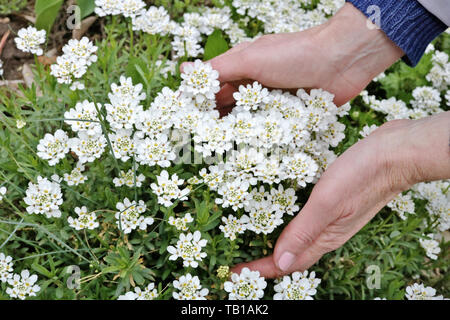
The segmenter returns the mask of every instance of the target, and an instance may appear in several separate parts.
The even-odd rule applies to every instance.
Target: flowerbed
[[[343,1],[214,1],[210,7],[197,0],[190,4],[159,1],[150,6],[139,0],[115,1],[97,0],[95,13],[105,21],[104,37],[94,42],[86,37],[68,42],[54,64],[48,67],[40,63],[35,66],[35,85],[15,93],[3,89],[0,108],[3,129],[0,135],[0,184],[0,298],[73,299],[268,299],[416,299],[449,296],[447,234],[450,224],[449,181],[422,183],[396,198],[343,247],[326,255],[308,271],[296,273],[274,281],[262,278],[256,270],[243,269],[240,274],[232,274],[228,269],[237,263],[262,257],[270,253],[281,230],[298,213],[321,174],[338,155],[387,120],[406,118],[415,119],[449,109],[450,101],[449,34],[439,37],[415,70],[399,62],[374,81],[361,96],[338,108],[333,102],[333,95],[320,89],[292,93],[266,89],[256,82],[241,87],[234,95],[236,106],[230,114],[220,117],[216,107],[215,94],[220,90],[219,75],[208,63],[202,62],[243,41],[251,41],[262,34],[299,31],[320,24],[338,10]],[[45,33],[31,27],[17,34],[17,48],[37,55],[44,53]],[[373,265],[379,271],[379,283],[375,287],[370,284]],[[196,61],[179,74],[179,64],[185,61]]]

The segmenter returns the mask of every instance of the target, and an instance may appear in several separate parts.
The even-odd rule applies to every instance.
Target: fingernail
[[[287,271],[294,262],[295,258],[295,255],[289,252],[284,252],[286,253],[283,253],[278,261],[279,268],[283,271]]]

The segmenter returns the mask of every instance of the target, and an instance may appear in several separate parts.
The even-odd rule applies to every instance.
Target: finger
[[[329,192],[323,192],[319,188],[327,188],[327,184],[324,185],[319,182],[314,189],[308,201],[298,215],[288,225],[283,231],[279,238],[275,247],[274,256],[274,261],[279,270],[286,273],[293,269],[298,258],[303,252],[307,251],[310,246],[312,246],[317,239],[329,224],[333,222],[339,215],[337,212],[339,209],[332,195],[326,196]]]
[[[239,274],[244,267],[246,267],[253,271],[259,271],[261,276],[268,278],[276,278],[281,277],[284,273],[280,272],[280,271],[274,262],[273,256],[272,255],[253,261],[239,264],[232,268],[231,271]]]
[[[218,56],[208,61],[211,65],[213,69],[219,71],[219,81],[223,82],[227,82],[240,80],[245,79],[251,79],[253,70],[251,57],[252,51],[248,49],[248,45],[229,53],[226,53]]]
[[[233,97],[233,93],[237,91],[236,87],[230,84],[226,83],[216,95],[216,99],[217,107],[219,110],[224,109],[235,104],[235,100]]]
[[[217,58],[227,56],[231,54],[237,53],[242,50],[248,47],[251,43],[252,42],[244,42],[230,49],[221,55],[208,61],[205,61],[210,63]],[[180,72],[183,73],[186,66],[190,64],[193,64],[193,62],[183,62],[180,66]]]

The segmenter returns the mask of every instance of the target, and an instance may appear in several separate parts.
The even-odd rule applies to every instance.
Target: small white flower
[[[5,195],[7,191],[7,188],[3,186],[1,187],[0,188],[0,203],[3,199],[3,198]]]
[[[184,92],[185,94],[190,96],[194,96],[197,101],[201,102],[206,99],[210,99],[211,100],[215,99],[215,95],[220,89],[220,83],[218,80],[219,75],[217,71],[212,69],[211,65],[208,63],[203,63],[199,60],[196,60],[193,64],[189,64],[184,68],[184,72],[181,74],[182,80],[180,87],[180,91]]]
[[[98,113],[95,104],[86,100],[82,102],[78,102],[75,107],[64,113],[65,123],[71,126],[72,131],[77,132],[86,131],[88,135],[96,135],[102,133],[101,125],[98,119]],[[98,110],[101,110],[102,106],[98,102],[97,106]]]
[[[154,224],[154,219],[151,217],[145,217],[141,214],[146,211],[147,208],[143,200],[139,200],[137,204],[135,200],[131,202],[127,197],[121,202],[116,203],[116,209],[119,210],[115,215],[117,226],[126,234],[130,233],[137,228],[141,230],[145,230],[148,226]]]
[[[141,164],[145,164],[151,166],[159,165],[161,167],[169,167],[176,156],[170,143],[167,136],[163,133],[152,138],[146,138],[136,143],[136,161]]]
[[[37,155],[41,158],[48,161],[49,165],[52,166],[56,165],[60,160],[64,158],[69,151],[69,139],[66,132],[60,129],[58,129],[53,135],[48,133],[40,141],[37,147]]]
[[[313,282],[302,273],[300,272],[295,272],[290,276],[284,276],[280,282],[273,287],[276,293],[274,296],[274,300],[313,300],[313,297],[317,292],[315,284],[320,283],[320,279],[315,279],[317,282]]]
[[[68,56],[72,57],[77,60],[84,60],[87,67],[88,66],[97,61],[97,57],[95,54],[98,48],[95,46],[93,44],[87,37],[83,37],[81,40],[73,39],[69,40],[69,41],[62,49],[63,53]]]
[[[282,161],[286,171],[286,177],[297,181],[297,184],[301,187],[306,187],[306,184],[312,182],[318,170],[318,166],[316,162],[309,156],[304,153],[300,152],[292,156],[288,156],[284,157]]]
[[[45,214],[47,218],[56,217],[61,217],[61,212],[58,207],[63,203],[62,195],[60,187],[58,183],[50,181],[46,178],[42,178],[41,176],[38,176],[36,184],[29,182],[28,188],[26,191],[26,197],[23,199],[27,207],[26,209],[29,214]]]
[[[182,231],[187,231],[188,229],[187,223],[188,224],[194,221],[194,220],[190,214],[189,212],[182,217],[174,218],[173,216],[169,217],[168,223],[173,226],[175,226],[176,229]]]
[[[405,297],[409,300],[442,300],[443,296],[442,295],[438,296],[436,296],[436,291],[434,288],[430,287],[425,287],[423,284],[415,283],[414,284],[407,287],[406,286],[406,290]]]
[[[78,137],[70,139],[69,142],[70,149],[79,157],[79,161],[82,165],[87,162],[92,162],[101,157],[101,156],[105,150],[107,143],[107,141],[103,134],[94,135],[90,135],[85,131],[78,132]]]
[[[291,188],[284,190],[284,188],[280,183],[278,189],[274,188],[270,191],[271,199],[273,204],[277,205],[277,210],[283,214],[286,213],[290,215],[294,215],[299,210],[299,206],[295,204],[297,198],[295,195],[295,190]]]
[[[177,242],[176,246],[168,246],[167,251],[171,254],[168,260],[176,260],[179,258],[183,258],[183,267],[190,267],[197,268],[200,261],[208,255],[200,250],[207,245],[207,240],[201,239],[201,235],[200,231],[195,231],[194,233],[180,234],[179,240]]]
[[[125,172],[121,170],[120,173],[119,177],[113,178],[113,182],[116,187],[119,187],[125,185],[131,188],[135,186],[135,184],[137,188],[142,186],[142,182],[145,181],[145,176],[142,174],[137,174],[137,172],[135,176],[135,170],[131,169],[126,172]]]
[[[202,289],[198,276],[193,277],[190,273],[182,276],[177,280],[173,280],[173,285],[175,289],[179,290],[179,292],[173,292],[173,298],[177,300],[206,300],[205,296],[208,294],[209,290],[205,288]]]
[[[22,129],[26,124],[26,122],[24,120],[18,119],[16,121],[16,126],[18,129]]]
[[[261,107],[261,105],[269,102],[269,93],[267,89],[262,87],[262,85],[255,81],[252,85],[248,84],[245,88],[243,85],[239,86],[239,91],[234,93],[233,96],[236,101],[236,106],[242,107],[243,109],[247,111],[251,110],[255,110]]]
[[[368,136],[378,128],[378,126],[374,124],[370,126],[366,125],[365,125],[359,133],[360,136],[364,138],[366,138]]]
[[[153,300],[157,298],[158,297],[158,293],[154,283],[149,283],[147,287],[143,290],[141,288],[137,287],[134,288],[135,291],[130,291],[118,297],[118,300]]]
[[[3,253],[0,253],[0,282],[6,282],[13,277],[13,265],[12,258],[11,256],[7,256]]]
[[[399,194],[397,197],[390,201],[387,205],[392,210],[398,213],[399,217],[403,220],[406,220],[407,217],[405,215],[406,213],[411,214],[415,214],[415,205],[410,193],[408,193],[405,195]]]
[[[190,192],[189,188],[181,189],[178,187],[184,184],[184,179],[179,179],[177,174],[173,174],[170,178],[167,171],[163,170],[157,178],[157,184],[152,182],[151,187],[153,191],[158,197],[158,203],[166,207],[169,207],[173,205],[174,200],[178,200],[183,201],[188,199],[187,196]]]
[[[77,230],[87,229],[92,230],[98,227],[99,225],[100,224],[96,221],[97,217],[95,213],[93,212],[89,213],[87,207],[83,206],[84,207],[75,207],[75,213],[79,216],[76,218],[68,217],[68,222],[71,227]]]
[[[249,219],[246,228],[258,234],[260,233],[267,234],[274,232],[275,228],[283,223],[283,213],[279,209],[278,205],[273,204],[268,201],[263,201],[255,204],[251,209],[248,215]]]
[[[14,40],[16,44],[18,49],[24,52],[29,52],[35,54],[39,56],[43,54],[43,50],[39,47],[45,42],[46,38],[46,34],[45,30],[39,30],[39,31],[35,28],[31,26],[27,28],[23,28],[18,31],[18,36]]]
[[[30,275],[29,270],[23,270],[20,275],[15,273],[12,278],[13,279],[8,279],[8,283],[11,287],[6,288],[6,293],[12,298],[17,298],[23,300],[28,296],[36,296],[36,293],[40,291],[40,287],[35,284],[38,278],[36,275]]]
[[[247,225],[249,221],[249,220],[248,216],[244,215],[240,218],[239,219],[233,216],[234,215],[230,215],[227,217],[222,217],[222,219],[223,225],[220,225],[219,228],[223,233],[225,237],[229,238],[232,241],[236,239],[236,235],[238,234],[242,234],[247,229]]]
[[[261,299],[264,295],[264,289],[266,288],[267,284],[263,277],[260,277],[260,273],[257,271],[251,271],[246,267],[242,269],[240,274],[233,273],[231,276],[231,281],[224,282],[224,290],[229,293],[229,300],[257,300]]]
[[[419,239],[420,244],[422,248],[426,251],[426,254],[430,259],[437,260],[438,256],[436,256],[440,253],[441,249],[439,246],[439,242],[435,240],[434,239],[434,235],[432,234],[428,234],[427,236],[432,239],[422,239],[424,238]]]
[[[77,163],[76,167],[69,173],[71,174],[64,173],[64,181],[66,181],[69,186],[77,185],[82,184],[86,181],[87,181],[87,177],[82,174],[82,173],[85,169],[84,165],[80,163]]]

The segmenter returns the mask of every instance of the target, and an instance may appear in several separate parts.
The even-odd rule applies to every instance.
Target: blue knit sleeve
[[[345,0],[351,3],[375,23],[373,6],[378,6],[380,14],[379,26],[393,42],[405,52],[404,61],[411,66],[417,65],[424,53],[426,48],[430,42],[447,29],[446,25],[422,6],[418,1],[414,0]]]

